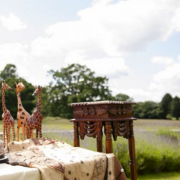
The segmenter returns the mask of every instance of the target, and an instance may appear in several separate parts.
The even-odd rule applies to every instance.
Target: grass
[[[166,128],[166,127],[170,130],[180,130],[180,121],[164,120],[152,119],[154,120],[144,119],[139,119],[135,121],[134,122],[134,129],[137,130],[146,130],[150,131],[157,130],[160,128]]]
[[[169,138],[174,141],[176,141],[180,140],[180,133],[175,132],[177,131],[169,130],[170,129],[166,127],[162,127],[158,129],[155,133],[160,136],[163,136]]]
[[[43,129],[44,131],[49,130],[73,130],[73,123],[70,122],[70,120],[62,118],[56,117],[47,117],[43,119]]]
[[[166,127],[170,130],[180,130],[180,121],[164,120],[160,120],[156,119],[156,120],[143,119],[139,119],[135,121],[134,122],[135,131],[138,130],[145,131],[149,130],[148,131],[158,130],[159,128]],[[70,121],[69,123],[70,120],[58,117],[47,117],[43,119],[43,129],[56,129],[63,130],[61,129],[67,130],[71,130],[73,129],[73,125]],[[2,121],[0,121],[0,132],[2,132]]]
[[[144,119],[140,120],[134,121],[134,125],[136,146],[136,158],[138,174],[138,179],[141,180],[159,180],[163,179],[176,180],[180,180],[180,172],[171,172],[174,171],[180,171],[180,133],[175,131],[180,130],[180,121],[160,120],[148,120]],[[47,117],[43,119],[43,137],[50,137],[56,139],[62,140],[69,144],[73,145],[73,123],[66,119],[61,118],[57,117]],[[123,166],[128,177],[129,175],[129,166],[128,161],[129,157],[128,150],[128,141],[122,137],[118,137],[118,140],[113,142],[114,153],[118,158]],[[84,148],[96,151],[96,138],[89,138],[85,135],[85,139],[80,141],[80,146]],[[0,131],[2,131],[2,121],[0,121]],[[103,135],[103,143],[105,142],[105,138]],[[168,173],[166,172],[171,171]]]
[[[173,172],[169,173],[163,173],[148,175],[138,176],[138,180],[180,180],[180,173],[176,172]],[[127,179],[130,180],[130,178]]]

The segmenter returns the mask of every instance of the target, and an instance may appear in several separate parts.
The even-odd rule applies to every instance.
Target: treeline
[[[49,76],[52,76],[53,80],[48,86],[44,87],[41,95],[42,99],[42,114],[45,116],[57,116],[67,118],[73,118],[73,109],[67,106],[69,104],[75,102],[100,101],[104,100],[127,101],[132,101],[134,99],[125,94],[120,93],[115,96],[112,95],[111,91],[108,86],[108,81],[107,77],[95,76],[95,73],[88,68],[88,67],[77,64],[71,64],[69,66],[56,71],[52,70],[48,71]],[[180,115],[180,100],[177,96],[173,98],[168,92],[162,99],[161,102],[157,103],[152,101],[140,102],[133,106],[133,116],[137,118],[164,119],[170,119],[174,118],[179,119]],[[7,64],[4,69],[0,73],[0,81],[5,80],[9,86],[14,87],[14,83],[20,80],[22,81],[26,88],[21,92],[22,103],[25,109],[31,114],[36,105],[35,97],[32,96],[34,89],[33,85],[22,78],[17,74],[17,69],[15,65],[11,64]],[[13,90],[6,91],[6,104],[7,108],[11,111],[12,116],[16,119],[17,111],[17,99],[15,89]],[[0,100],[2,104],[2,97],[0,97]],[[1,107],[0,112],[2,115],[2,109]],[[0,96],[2,96],[1,92]]]
[[[152,101],[140,102],[133,106],[133,116],[138,118],[153,119],[167,119],[176,120],[180,120],[180,99],[178,96],[172,97],[171,94],[167,93],[166,93],[162,99],[161,102],[157,103]]]

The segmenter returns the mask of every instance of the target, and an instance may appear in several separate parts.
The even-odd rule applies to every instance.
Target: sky
[[[65,0],[15,0],[0,0],[0,72],[9,63],[16,65],[17,69],[18,75],[34,85],[47,86],[52,79],[47,72],[52,69],[59,70],[73,63],[78,63],[86,66],[95,72],[95,76],[105,76],[109,79],[108,84],[113,95],[120,93],[126,94],[133,98],[135,102],[146,101],[150,101],[160,102],[162,98],[167,92],[174,96],[180,96],[180,0]]]

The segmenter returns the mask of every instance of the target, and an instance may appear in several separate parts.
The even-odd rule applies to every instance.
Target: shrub
[[[166,119],[171,120],[172,117],[171,114],[167,114],[166,117]]]
[[[159,128],[158,131],[154,132],[158,135],[163,136],[167,138],[170,138],[172,140],[177,140],[175,141],[180,140],[180,134],[174,131],[170,130],[167,128]]]
[[[159,141],[157,137],[148,137],[152,139],[148,141],[146,138],[144,139],[138,137],[136,140],[136,158],[137,172],[139,175],[146,174],[150,174],[154,173],[165,172],[180,171],[179,166],[180,168],[180,149],[178,144],[176,148],[171,145],[169,147],[164,141],[163,143],[163,138],[161,139],[162,143],[157,141]],[[122,165],[128,177],[130,175],[129,160],[129,154],[128,147],[127,143],[123,140],[119,141],[121,142],[114,143],[113,148],[114,146],[114,153],[118,158]]]

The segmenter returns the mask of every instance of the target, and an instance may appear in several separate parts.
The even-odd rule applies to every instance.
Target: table
[[[117,140],[117,136],[122,136],[128,140],[129,146],[130,165],[131,175],[131,180],[137,180],[137,176],[135,158],[135,144],[133,128],[133,120],[137,119],[132,117],[132,108],[131,106],[136,103],[131,102],[119,101],[99,101],[95,102],[88,102],[72,103],[68,105],[74,108],[73,114],[75,118],[70,121],[74,123],[74,146],[79,148],[80,144],[79,137],[83,140],[85,136],[92,137],[96,137],[97,147],[97,152],[102,152],[102,145],[103,127],[104,129],[104,133],[106,138],[105,143],[106,153],[113,153],[112,139],[112,135],[115,141]]]
[[[0,164],[0,180],[33,180],[31,179],[36,180],[41,180],[41,178],[39,170],[36,168],[31,168],[20,166],[14,166],[7,164],[3,163],[5,164]]]

